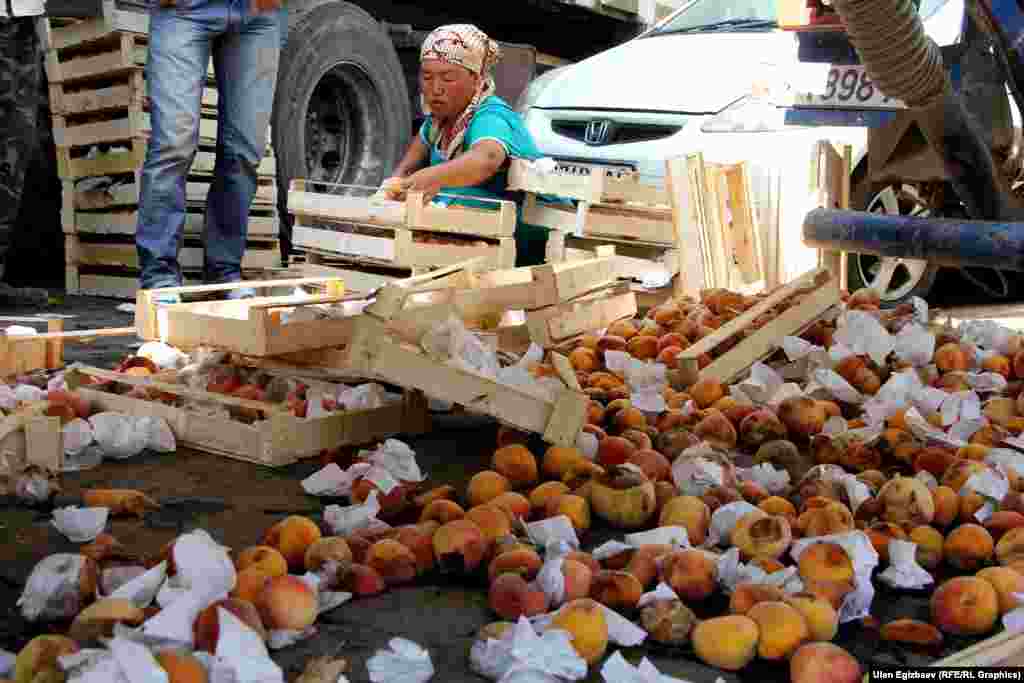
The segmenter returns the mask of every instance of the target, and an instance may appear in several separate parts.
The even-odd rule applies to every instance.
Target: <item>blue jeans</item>
[[[218,88],[219,115],[214,176],[208,195],[204,224],[204,280],[210,284],[241,281],[241,263],[245,249],[250,207],[257,187],[257,169],[264,156],[273,104],[285,10],[250,15],[249,0],[177,0],[177,6],[164,8],[154,1],[151,13],[148,61],[146,67],[152,131],[142,172],[136,243],[141,268],[140,287],[144,289],[178,286],[184,283],[178,257],[183,240],[186,215],[186,179],[198,147],[201,102],[209,61],[213,58]]]

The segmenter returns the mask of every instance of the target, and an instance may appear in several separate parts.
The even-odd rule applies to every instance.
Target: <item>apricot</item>
[[[219,621],[218,608],[222,608],[230,613],[256,632],[265,640],[267,635],[263,622],[255,606],[249,602],[231,598],[213,603],[200,612],[193,625],[193,634],[196,649],[214,654],[219,638]]]
[[[352,553],[345,539],[341,537],[326,537],[318,540],[308,547],[304,557],[305,569],[309,571],[318,571],[325,562],[335,562],[342,563],[352,561]]]
[[[896,477],[883,486],[878,495],[878,499],[882,507],[882,517],[887,521],[897,524],[906,524],[915,525],[930,524],[935,517],[935,506],[933,496],[925,484],[916,478],[902,477]]]
[[[917,545],[915,556],[917,563],[925,569],[932,570],[938,567],[942,562],[943,558],[944,538],[938,530],[931,526],[923,525],[914,528],[909,535],[909,540]]]
[[[703,545],[710,525],[711,512],[706,503],[699,498],[692,496],[678,496],[667,501],[661,511],[659,519],[659,526],[681,526],[686,528],[690,543],[695,546]]]
[[[668,545],[648,544],[642,546],[628,555],[628,561],[624,569],[635,577],[645,589],[652,585],[659,574],[658,561],[673,552],[673,547]]]
[[[561,569],[563,577],[564,597],[565,602],[588,597],[590,594],[593,577],[601,570],[597,567],[593,568],[582,561],[565,557],[562,563]]]
[[[941,631],[956,635],[982,635],[992,630],[999,616],[999,601],[997,592],[990,583],[981,578],[964,576],[950,579],[939,586],[934,592],[930,602],[932,621]]]
[[[648,425],[644,413],[637,408],[631,406],[627,406],[615,412],[612,421],[616,429],[621,432],[627,430],[633,430],[642,431],[646,429]]]
[[[543,483],[537,487],[530,493],[529,500],[531,509],[535,516],[545,514],[547,503],[550,499],[569,493],[570,488],[560,481],[552,481]]]
[[[628,463],[638,466],[646,477],[651,481],[656,482],[666,480],[671,477],[671,464],[665,456],[658,452],[652,449],[638,451],[631,455],[627,461]]]
[[[706,599],[713,593],[717,585],[717,564],[710,554],[697,550],[680,550],[672,553],[665,557],[661,569],[661,579],[671,587],[683,601],[698,601]]]
[[[827,414],[824,407],[818,402],[805,396],[788,398],[780,404],[778,410],[778,418],[785,426],[790,437],[806,440],[821,432],[827,419]]]
[[[263,569],[258,567],[249,567],[238,572],[234,589],[230,593],[231,597],[237,598],[252,603],[254,603],[263,590],[264,586],[269,579],[274,577]],[[279,574],[278,576],[282,576],[285,574]]]
[[[943,486],[939,486],[931,491],[935,511],[933,521],[938,526],[946,527],[956,519],[959,512],[960,501],[957,493],[950,488]]]
[[[834,501],[829,501],[824,506],[808,509],[798,517],[796,527],[804,537],[821,536],[852,531],[855,526],[852,514],[844,504]]]
[[[490,504],[475,506],[466,512],[466,518],[476,524],[482,532],[487,545],[491,545],[499,538],[511,534],[511,516],[503,508]]]
[[[706,409],[711,407],[715,403],[726,395],[726,391],[721,382],[716,379],[710,378],[699,379],[693,386],[688,389],[688,392],[700,409]]]
[[[638,334],[627,341],[627,352],[635,358],[639,360],[651,360],[657,357],[659,351],[658,346],[658,338],[655,336],[641,335]]]
[[[270,630],[287,630],[302,631],[314,623],[318,613],[317,595],[301,578],[289,575],[271,578],[267,581],[255,604],[264,625]]]
[[[385,581],[375,569],[363,564],[354,564],[343,569],[339,574],[339,584],[342,590],[352,593],[356,596],[370,596],[382,593],[386,588]]]
[[[730,598],[729,609],[731,614],[745,615],[757,604],[762,602],[781,601],[785,599],[786,594],[780,587],[768,584],[750,583],[742,583],[736,586]]]
[[[1000,616],[1020,606],[1020,601],[1013,595],[1024,593],[1024,577],[1014,570],[1007,567],[998,566],[985,568],[977,572],[976,576],[989,582],[995,590],[998,595]]]
[[[811,642],[803,645],[795,652],[790,660],[790,671],[791,683],[820,683],[826,681],[830,683],[860,683],[862,676],[861,666],[857,660],[841,647],[827,642]]]
[[[590,569],[592,574],[594,574],[601,570],[601,564],[589,553],[581,551],[570,551],[563,559],[576,561]]]
[[[632,609],[636,607],[643,592],[643,587],[638,579],[631,573],[624,571],[603,570],[593,576],[590,591],[590,597],[602,604],[613,609]]]
[[[514,444],[497,449],[493,457],[492,464],[494,470],[506,478],[513,488],[521,488],[534,485],[538,478],[538,468],[536,460],[532,453],[522,444]]]
[[[208,676],[206,667],[193,655],[184,651],[177,651],[168,649],[155,653],[155,659],[158,665],[167,673],[168,683],[208,683]]]
[[[1000,565],[1006,565],[1019,560],[1024,560],[1024,528],[1016,528],[1008,531],[1001,537],[995,549],[996,557]]]
[[[563,494],[563,495],[549,499],[546,508],[547,516],[552,517],[563,515],[569,518],[576,533],[580,535],[589,530],[591,523],[591,510],[590,503],[583,497],[572,494]]]
[[[366,564],[378,572],[387,585],[398,585],[410,582],[416,577],[418,570],[416,557],[409,548],[395,540],[385,539],[373,544],[367,554]]]
[[[288,563],[289,568],[296,572],[302,572],[305,568],[305,553],[311,545],[322,537],[319,526],[310,519],[300,516],[289,516],[271,527],[266,533],[263,540],[263,545],[270,546],[278,550]]]
[[[496,471],[485,470],[474,475],[470,480],[467,491],[467,498],[470,508],[485,504],[510,490],[510,482],[506,477]]]
[[[676,347],[682,349],[689,345],[688,341],[684,335],[676,332],[670,332],[661,336],[658,341],[658,348],[659,352],[667,348]]]
[[[849,356],[840,361],[835,371],[852,386],[863,394],[874,395],[881,386],[881,381],[876,373],[868,367],[864,359],[858,356]]]
[[[433,552],[432,536],[440,526],[440,522],[430,521],[423,523],[398,527],[393,540],[403,545],[411,551],[416,561],[417,574],[421,575],[433,569],[435,565],[435,560]]]
[[[447,573],[471,573],[481,563],[488,548],[483,532],[474,522],[468,519],[459,519],[442,525],[435,533],[432,540],[435,554],[441,571]]]
[[[988,531],[983,527],[977,524],[964,524],[952,530],[947,536],[943,548],[943,554],[947,562],[956,568],[966,571],[974,571],[987,562],[992,556],[994,548],[994,541]]]
[[[698,620],[695,614],[679,600],[658,600],[641,609],[641,624],[648,634],[650,638],[659,643],[678,646],[687,644],[690,639],[690,635]]]
[[[598,369],[601,364],[595,349],[593,349],[581,346],[574,349],[569,354],[568,359],[573,369],[577,371],[586,372],[592,372]]]
[[[969,370],[969,362],[966,354],[959,344],[951,343],[947,343],[938,348],[935,352],[934,357],[934,362],[938,369],[943,373],[954,372],[963,372]]]
[[[529,617],[544,613],[548,607],[548,599],[545,593],[538,588],[531,587],[520,575],[512,573],[502,573],[495,578],[490,587],[489,594],[489,604],[492,610],[502,618],[514,622],[523,616]]]
[[[741,615],[731,615],[707,619],[701,622],[692,630],[691,637],[695,653],[699,659],[707,665],[730,671],[737,671],[751,662],[758,653],[758,645],[761,633],[757,622],[749,617]]]
[[[879,632],[882,640],[920,647],[934,648],[942,644],[943,637],[940,631],[930,624],[912,619],[898,619],[884,625]]]
[[[834,582],[853,582],[854,574],[852,560],[842,547],[833,543],[822,543],[813,544],[804,550],[800,556],[798,563],[800,576],[806,580],[820,580]]]
[[[603,606],[591,599],[585,598],[568,602],[554,616],[548,628],[565,630],[572,636],[571,644],[581,658],[589,664],[594,664],[604,656],[608,645],[608,626]]]
[[[542,470],[545,476],[555,479],[561,480],[564,475],[573,467],[584,461],[583,455],[575,448],[556,446],[552,446],[547,449],[544,455],[542,462]]]
[[[251,547],[241,552],[235,562],[236,568],[239,572],[253,567],[261,570],[269,576],[280,576],[288,573],[288,562],[278,550],[272,547],[264,545]]]
[[[750,560],[749,564],[758,567],[769,574],[782,570],[786,567],[778,560],[770,557],[755,557]]]
[[[632,455],[636,452],[637,448],[635,444],[626,438],[619,436],[609,436],[599,443],[597,462],[603,466],[607,467],[626,463]]]
[[[731,543],[740,550],[741,556],[745,561],[755,557],[764,557],[779,558],[788,550],[793,538],[791,528],[787,518],[780,516],[767,516],[759,510],[756,512],[747,514],[738,521],[731,535]]]
[[[835,581],[808,579],[804,578],[804,592],[815,596],[824,600],[833,606],[834,609],[839,610],[842,605],[846,595],[854,590],[853,584],[849,581]]]
[[[436,500],[428,504],[422,511],[419,518],[420,523],[433,520],[443,524],[465,517],[465,512],[462,507],[453,501],[443,499],[441,500]]]
[[[805,642],[810,639],[810,631],[802,614],[793,607],[781,601],[757,603],[746,615],[758,624],[760,635],[758,643],[758,653],[761,658],[768,660],[779,660],[788,658]]]
[[[877,445],[879,450],[884,458],[891,458],[905,465],[913,465],[915,459],[922,449],[922,445],[907,430],[891,428],[885,430]]]
[[[736,447],[738,440],[737,432],[730,421],[719,411],[710,408],[707,414],[696,426],[694,430],[695,435],[715,447],[725,450],[729,450]]]
[[[799,612],[805,619],[809,632],[809,641],[830,641],[834,639],[838,631],[839,619],[838,611],[826,600],[809,593],[799,593],[797,594],[784,596],[783,600]]]

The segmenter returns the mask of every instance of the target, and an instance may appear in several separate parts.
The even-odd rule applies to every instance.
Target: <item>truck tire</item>
[[[403,69],[388,34],[366,11],[341,0],[326,2],[314,0],[291,9],[287,38],[281,56],[272,127],[272,139],[277,162],[278,202],[281,221],[282,257],[290,255],[291,222],[287,212],[287,194],[291,180],[298,178],[348,185],[376,186],[393,170],[409,142],[412,113]]]

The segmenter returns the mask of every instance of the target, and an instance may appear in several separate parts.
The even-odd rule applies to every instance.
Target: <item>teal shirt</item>
[[[509,160],[517,159],[532,161],[543,157],[532,138],[521,117],[502,98],[492,95],[482,102],[475,113],[466,132],[463,149],[468,149],[478,142],[489,139],[497,142],[504,147]],[[522,219],[523,193],[508,190],[508,161],[496,174],[486,181],[476,186],[462,187],[444,187],[440,192],[467,197],[477,196],[515,202],[517,209],[516,239],[517,243],[517,266],[543,264],[547,232],[545,228],[524,223]],[[432,119],[429,115],[419,131],[420,140],[430,149],[430,165],[435,166],[446,161],[437,147],[429,143]],[[440,196],[434,201],[444,204],[454,204],[484,208],[493,208],[491,203]],[[546,201],[561,201],[556,198],[537,197]]]

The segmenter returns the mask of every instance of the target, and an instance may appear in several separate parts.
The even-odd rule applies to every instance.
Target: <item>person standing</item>
[[[204,224],[204,281],[213,284],[241,282],[241,264],[245,249],[250,207],[257,188],[257,169],[265,153],[275,91],[284,22],[282,0],[153,0],[150,21],[149,55],[146,67],[147,89],[150,102],[152,131],[141,176],[141,193],[136,234],[141,289],[181,286],[184,280],[177,257],[184,237],[186,214],[186,179],[198,146],[202,93],[212,55],[218,88],[218,127],[214,176],[208,195]],[[231,290],[232,298],[252,296],[252,289]]]
[[[22,200],[27,169],[37,150],[38,144],[37,126],[40,86],[42,75],[42,56],[36,25],[38,18],[44,14],[44,0],[0,0],[0,279],[4,275]]]

